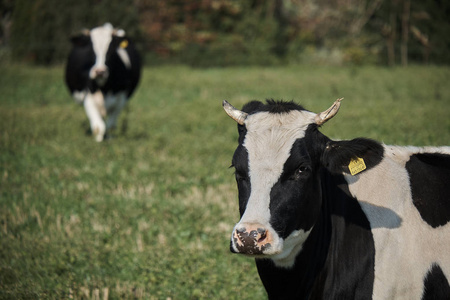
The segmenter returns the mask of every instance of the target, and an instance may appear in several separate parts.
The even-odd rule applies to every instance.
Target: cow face
[[[259,102],[252,102],[244,107],[244,111],[239,111],[224,101],[224,107],[227,113],[239,123],[239,145],[233,157],[239,194],[239,206],[241,218],[234,228],[231,240],[231,252],[260,256],[269,256],[281,264],[285,260],[289,260],[300,251],[319,214],[321,204],[318,169],[308,150],[307,128],[312,124],[322,124],[336,113],[340,104],[340,98],[329,110],[320,114],[311,113],[292,103],[281,106],[274,102],[264,105]]]
[[[105,25],[88,30],[84,30],[80,35],[72,38],[72,42],[79,52],[79,56],[84,58],[83,64],[85,69],[88,68],[88,75],[89,79],[94,80],[98,86],[103,87],[108,80],[110,73],[110,63],[112,58],[119,57],[127,68],[131,67],[130,59],[126,50],[128,43],[126,39],[124,39],[125,33],[122,29],[114,29],[112,25],[107,22]]]

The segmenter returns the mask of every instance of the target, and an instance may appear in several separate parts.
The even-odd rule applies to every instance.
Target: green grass
[[[221,102],[225,98],[238,108],[249,100],[271,98],[298,101],[310,110],[318,112],[327,109],[337,97],[345,97],[337,116],[321,130],[332,138],[347,139],[362,136],[373,138],[390,144],[435,145],[449,144],[450,138],[450,69],[445,67],[380,68],[376,67],[350,68],[299,66],[272,68],[193,69],[181,66],[146,68],[138,90],[130,103],[128,117],[128,131],[102,143],[97,143],[85,133],[88,126],[84,110],[72,101],[64,85],[62,68],[42,68],[5,65],[0,70],[0,298],[21,299],[102,298],[106,295],[111,299],[135,298],[144,299],[258,299],[266,297],[252,259],[229,253],[229,239],[232,227],[238,220],[237,192],[230,163],[237,140],[236,124],[222,111]]]

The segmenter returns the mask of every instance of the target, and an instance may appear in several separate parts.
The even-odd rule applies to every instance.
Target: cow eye
[[[240,172],[235,172],[235,176],[237,181],[244,181],[248,179],[248,176]]]
[[[302,166],[298,167],[291,177],[288,179],[292,180],[296,180],[300,179],[300,177],[305,175],[309,170],[310,168],[307,166]]]
[[[298,168],[297,171],[299,173],[307,172],[309,169],[307,166],[302,166]]]

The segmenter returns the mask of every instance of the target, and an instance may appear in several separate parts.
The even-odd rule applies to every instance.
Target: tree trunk
[[[395,64],[395,52],[396,28],[396,14],[394,2],[392,2],[391,5],[389,16],[389,30],[387,33],[387,37],[386,41],[388,60],[388,65],[390,66],[394,66]]]
[[[409,28],[410,6],[411,3],[410,0],[404,0],[403,3],[402,24],[402,31],[401,52],[401,62],[403,66],[407,66],[408,62],[408,46]]]

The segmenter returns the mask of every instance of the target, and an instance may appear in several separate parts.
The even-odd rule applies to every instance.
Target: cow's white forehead
[[[247,132],[244,145],[251,156],[258,160],[266,160],[269,164],[273,165],[274,161],[271,161],[271,158],[279,157],[283,154],[288,155],[293,144],[297,139],[302,138],[308,125],[315,122],[314,118],[316,114],[311,112],[294,110],[287,113],[278,114],[262,112],[248,116],[245,122]],[[283,162],[289,157],[285,157]]]
[[[315,114],[307,111],[292,111],[288,113],[276,114],[265,112],[256,113],[247,117],[245,124],[247,131],[243,145],[247,150],[248,154],[249,172],[251,184],[251,194],[244,214],[240,222],[250,222],[257,221],[262,224],[268,226],[270,218],[269,203],[270,205],[270,191],[281,175],[283,170],[284,164],[289,157],[292,146],[297,139],[304,137],[306,128],[309,124],[314,123]]]
[[[90,32],[91,39],[94,51],[97,59],[96,64],[104,64],[105,59],[108,48],[110,43],[112,39],[113,30],[114,30],[111,24],[106,24],[103,26],[94,28]]]

